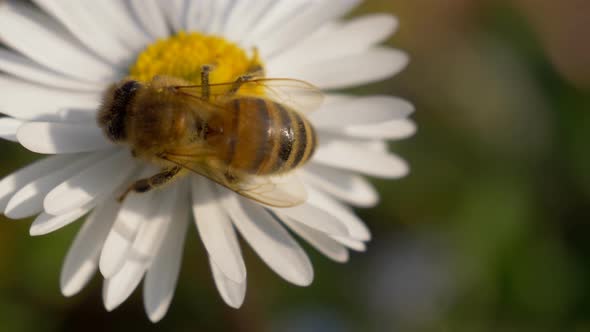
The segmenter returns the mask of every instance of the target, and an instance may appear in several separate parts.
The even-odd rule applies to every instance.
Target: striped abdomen
[[[258,98],[238,98],[229,102],[225,109],[226,113],[222,122],[223,131],[223,139],[218,141],[217,148],[224,163],[232,170],[259,175],[268,175],[284,173],[302,165],[310,159],[317,143],[317,138],[314,130],[310,123],[301,115],[276,102]]]

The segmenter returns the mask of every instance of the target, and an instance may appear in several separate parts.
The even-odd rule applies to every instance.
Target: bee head
[[[104,94],[102,104],[98,113],[98,123],[108,138],[115,142],[124,141],[127,137],[125,125],[125,120],[130,106],[137,92],[143,86],[140,82],[133,80],[126,79],[112,85]]]

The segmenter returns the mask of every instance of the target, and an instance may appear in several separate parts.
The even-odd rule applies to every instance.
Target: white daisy
[[[10,218],[19,219],[38,215],[30,228],[31,236],[50,233],[88,215],[66,257],[61,276],[61,289],[65,296],[75,295],[99,269],[105,279],[103,293],[106,310],[113,310],[130,295],[143,279],[145,309],[152,322],[162,319],[171,303],[180,267],[184,238],[192,215],[209,257],[216,285],[226,303],[237,308],[243,303],[246,287],[246,271],[235,229],[278,276],[301,287],[312,283],[313,270],[309,259],[287,228],[336,262],[348,261],[348,249],[363,251],[371,233],[346,204],[362,207],[374,206],[379,198],[373,187],[358,173],[385,178],[403,177],[408,171],[406,163],[387,151],[385,140],[405,138],[414,132],[414,124],[407,118],[413,108],[408,102],[389,96],[359,96],[328,94],[325,104],[309,118],[319,134],[320,144],[311,162],[296,172],[304,180],[309,196],[306,203],[295,208],[271,210],[220,187],[197,175],[186,177],[164,189],[142,194],[131,194],[121,205],[114,199],[132,180],[154,174],[154,168],[131,157],[129,149],[109,142],[96,124],[96,113],[103,92],[112,83],[132,74],[136,77],[164,74],[193,75],[195,69],[218,56],[213,81],[227,81],[238,76],[244,61],[257,61],[250,53],[256,46],[268,77],[285,77],[306,80],[329,92],[388,78],[400,71],[408,62],[405,53],[378,45],[393,33],[398,22],[391,16],[379,14],[341,20],[361,0],[256,0],[172,0],[112,0],[90,1],[68,0],[33,0],[37,7],[9,1],[0,4],[0,39],[7,48],[0,49],[0,111],[8,116],[0,119],[0,137],[18,142],[31,151],[52,155],[10,175],[0,182],[0,209]],[[215,46],[225,50],[219,54],[206,53]]]

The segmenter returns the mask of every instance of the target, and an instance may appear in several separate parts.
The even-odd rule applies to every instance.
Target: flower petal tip
[[[75,286],[68,282],[64,283],[63,282],[60,286],[61,292],[64,297],[72,297],[79,293],[79,292],[81,289],[80,288]]]
[[[308,273],[302,273],[287,280],[288,281],[297,286],[303,287],[307,287],[311,285],[313,283],[314,277],[314,273],[313,269],[310,270],[306,272]]]
[[[166,315],[168,310],[168,306],[164,306],[162,305],[155,308],[148,308],[146,305],[146,312],[149,320],[153,323],[157,323],[161,321],[165,316]]]

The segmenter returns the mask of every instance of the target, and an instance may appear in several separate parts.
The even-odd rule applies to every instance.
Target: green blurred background
[[[400,30],[388,43],[408,51],[413,59],[408,69],[393,79],[356,90],[355,94],[392,93],[414,102],[419,132],[413,138],[392,144],[392,149],[410,161],[413,174],[399,181],[376,181],[383,199],[377,208],[357,211],[370,226],[375,237],[365,254],[353,254],[349,263],[339,266],[308,248],[317,274],[312,286],[300,289],[279,279],[244,245],[249,275],[246,303],[239,311],[225,306],[216,292],[201,244],[194,229],[190,231],[177,292],[168,316],[158,325],[150,324],[143,311],[140,291],[112,314],[102,309],[100,277],[79,295],[69,299],[61,296],[58,281],[62,260],[79,224],[70,226],[49,236],[34,238],[28,236],[29,221],[4,221],[0,223],[0,331],[127,331],[132,328],[141,330],[202,331],[340,332],[371,331],[590,331],[590,168],[590,155],[586,144],[590,143],[590,2],[586,0],[370,0],[350,16],[387,11],[400,17]],[[3,176],[37,157],[14,144],[2,142],[3,162],[0,171]]]

